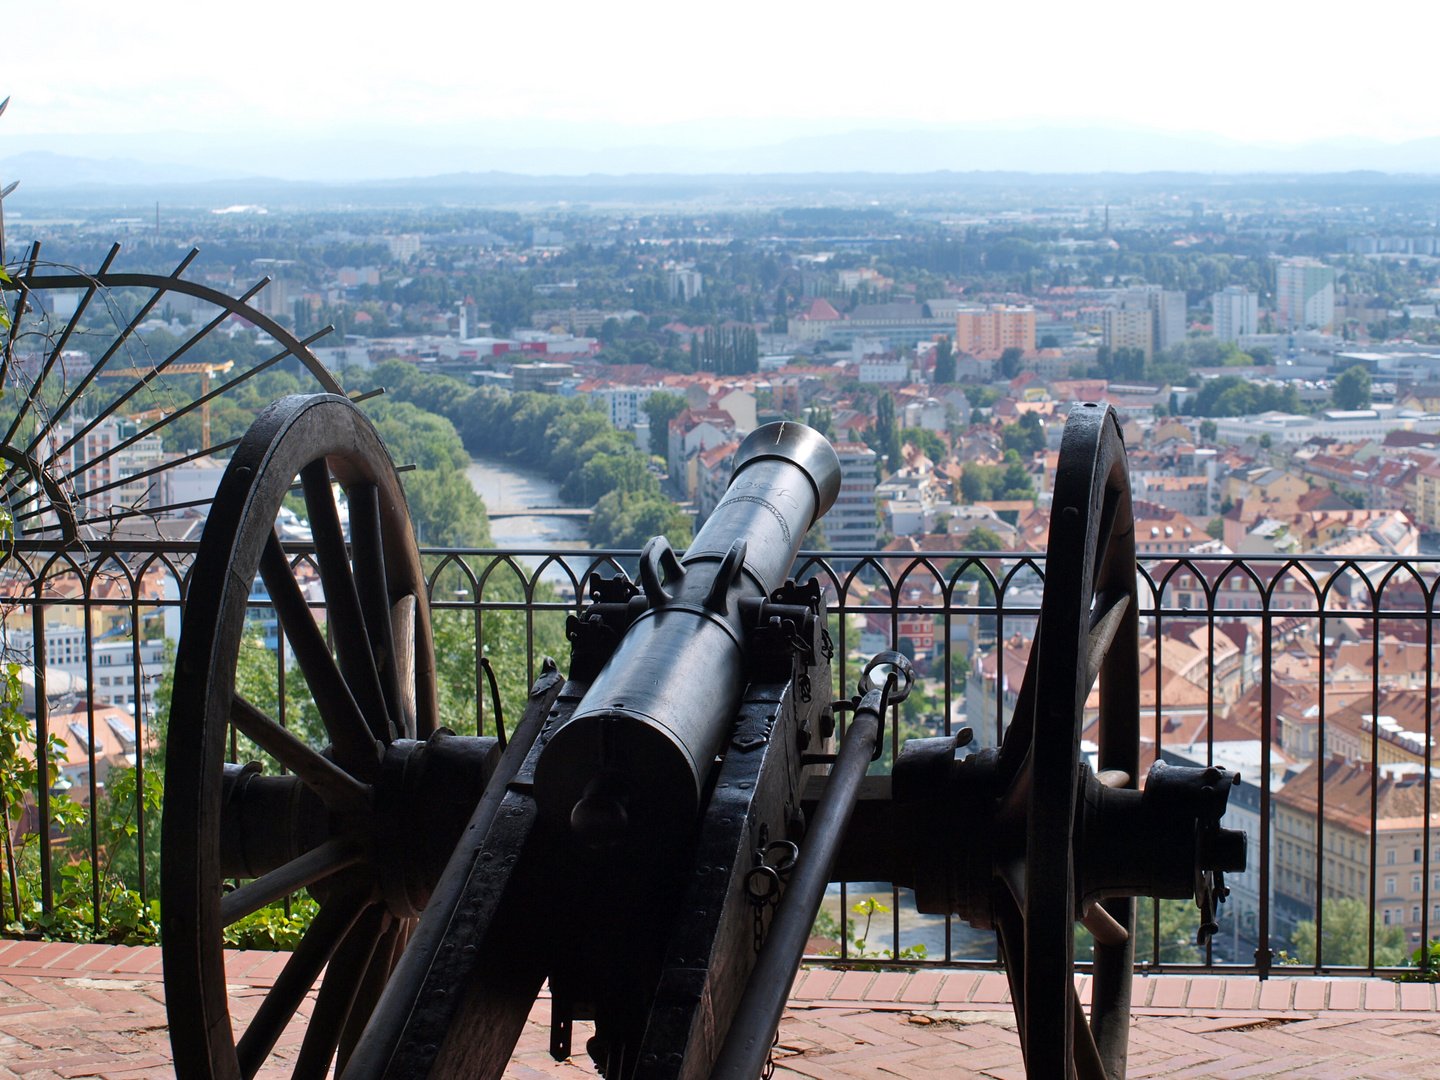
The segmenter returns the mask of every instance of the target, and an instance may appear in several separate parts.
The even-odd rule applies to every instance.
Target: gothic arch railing
[[[1319,945],[1299,971],[1354,966],[1373,973],[1394,968],[1397,929],[1406,955],[1440,925],[1440,833],[1430,827],[1432,788],[1421,779],[1434,763],[1435,696],[1433,666],[1440,560],[1183,554],[1140,556],[1145,754],[1199,762],[1248,754],[1247,785],[1231,802],[1252,837],[1252,869],[1234,883],[1230,921],[1206,951],[1181,949],[1185,918],[1153,906],[1145,965],[1154,970],[1269,971],[1306,922]],[[153,894],[153,851],[145,851],[146,738],[153,736],[165,641],[181,623],[195,544],[184,542],[18,540],[0,567],[8,656],[35,669],[33,731],[42,763],[62,707],[90,737],[64,769],[91,802],[102,794],[106,759],[107,705],[129,712],[136,787],[139,893]],[[975,730],[977,745],[993,745],[1003,732],[1038,610],[1045,560],[1039,553],[933,552],[922,553],[802,552],[796,571],[822,581],[837,647],[836,693],[852,686],[858,663],[882,648],[910,649],[918,657],[926,691],[909,713],[892,717],[890,745],[903,730],[949,731],[962,720]],[[589,575],[635,567],[636,551],[424,549],[432,604],[450,649],[481,645],[467,656],[470,685],[481,685],[480,656],[487,656],[514,701],[547,648],[565,665],[563,620],[579,609]],[[868,962],[877,943],[903,955],[882,957],[889,963],[994,964],[967,927],[926,922],[892,893],[888,928],[870,925]],[[1361,954],[1325,957],[1327,901],[1349,898],[1373,914]],[[37,836],[45,904],[52,901],[57,869],[78,850],[99,856],[93,833],[78,844]],[[483,694],[446,718],[459,731],[488,726]],[[1352,787],[1315,783],[1314,759],[1333,756]],[[51,683],[64,679],[90,687],[91,693],[64,704]],[[51,819],[53,792],[38,791],[28,825]],[[1408,831],[1385,809],[1392,804],[1414,810]],[[902,951],[925,934],[933,945],[923,958]],[[15,917],[8,875],[1,899],[7,923]],[[306,544],[286,545],[298,566],[312,556]],[[841,960],[860,961],[849,939],[841,941]],[[276,640],[276,680],[285,668],[283,641]],[[1363,842],[1366,858],[1349,858],[1351,840]],[[252,602],[261,627],[268,610],[259,596]],[[102,906],[97,876],[91,902]],[[1384,710],[1406,710],[1392,723]]]

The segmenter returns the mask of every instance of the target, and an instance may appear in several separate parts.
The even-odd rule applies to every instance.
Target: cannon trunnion
[[[906,742],[889,777],[864,775],[881,748],[886,716],[915,680],[900,653],[874,657],[851,701],[831,702],[831,641],[822,587],[788,579],[803,538],[839,493],[839,464],[827,441],[801,424],[766,424],[741,444],[728,491],[683,558],[657,537],[642,552],[636,579],[591,577],[586,606],[569,620],[569,679],[548,659],[518,723],[492,737],[458,737],[437,716],[425,586],[397,475],[367,422],[346,399],[324,395],[277,402],[237,446],[202,543],[177,663],[164,830],[165,975],[177,1074],[184,1078],[253,1077],[324,970],[294,1075],[362,1080],[501,1076],[541,986],[549,983],[554,1056],[587,1055],[607,1080],[751,1080],[760,1073],[827,880],[885,880],[913,888],[921,911],[951,913],[998,934],[1030,1077],[1124,1077],[1135,895],[1197,898],[1209,934],[1226,872],[1244,868],[1244,836],[1220,828],[1231,773],[1154,764],[1140,789],[1135,561],[1129,490],[1118,426],[1106,406],[1077,405],[1065,429],[1040,625],[1012,724],[999,748],[965,753],[969,733]],[[317,703],[330,745],[311,748],[235,691],[235,671],[250,589],[258,571]],[[304,888],[321,910],[243,1035],[234,1036],[225,995],[221,929],[235,919]],[[318,629],[272,528],[277,511],[298,474],[310,513],[334,653]],[[1096,938],[1094,1003],[1087,1019],[1073,988],[1075,922]],[[1094,771],[1079,754],[1085,700],[1099,684],[1098,764]],[[283,776],[228,757],[231,729],[287,769]],[[332,479],[350,501],[349,543],[336,516]],[[595,1025],[586,1046],[571,1045],[578,1019]]]

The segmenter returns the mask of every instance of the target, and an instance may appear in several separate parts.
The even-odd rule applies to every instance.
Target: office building
[[[841,488],[834,505],[825,518],[823,525],[826,538],[834,550],[865,551],[874,549],[876,537],[876,452],[862,443],[845,442],[834,445],[841,467]]]

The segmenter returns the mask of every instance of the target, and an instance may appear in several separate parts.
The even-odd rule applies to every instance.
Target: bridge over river
[[[541,506],[528,507],[518,506],[487,507],[487,515],[492,520],[501,518],[524,517],[579,518],[588,519],[592,514],[594,508]]]

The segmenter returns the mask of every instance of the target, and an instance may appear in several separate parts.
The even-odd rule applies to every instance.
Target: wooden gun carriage
[[[234,450],[204,531],[179,644],[168,745],[162,895],[166,1001],[180,1080],[247,1080],[260,1070],[306,997],[319,984],[292,1075],[366,1080],[501,1076],[541,986],[550,985],[552,1054],[569,1058],[574,1020],[594,1021],[586,1051],[606,1080],[752,1080],[760,1074],[828,881],[875,880],[913,889],[920,911],[954,915],[997,934],[1030,1078],[1123,1078],[1133,961],[1134,896],[1195,897],[1208,936],[1226,872],[1244,869],[1245,837],[1219,826],[1234,773],[1153,764],[1141,791],[1136,565],[1129,484],[1119,426],[1107,405],[1076,404],[1064,428],[1038,631],[1011,723],[1000,746],[964,754],[968,733],[907,741],[887,778],[864,777],[883,744],[886,712],[909,692],[914,674],[898,652],[874,658],[853,700],[831,701],[831,649],[821,588],[787,579],[803,537],[837,497],[841,473],[828,441],[797,423],[764,425],[741,444],[728,491],[682,558],[658,537],[642,553],[637,580],[592,578],[588,606],[571,620],[568,678],[549,660],[509,738],[456,736],[438,713],[426,587],[399,478],[374,429],[343,396],[288,397],[267,408]],[[236,662],[257,574],[312,692],[330,742],[312,749],[235,691]],[[320,903],[315,919],[243,1032],[231,1022],[224,971],[223,930],[237,919],[303,889]],[[333,646],[318,627],[273,527],[297,476],[307,505]],[[1074,985],[1076,922],[1094,934],[1093,1001],[1087,1017]],[[255,762],[229,761],[232,726],[287,768],[269,776]],[[1082,714],[1098,681],[1097,767],[1081,754]],[[348,542],[336,509],[335,483],[349,503]]]

